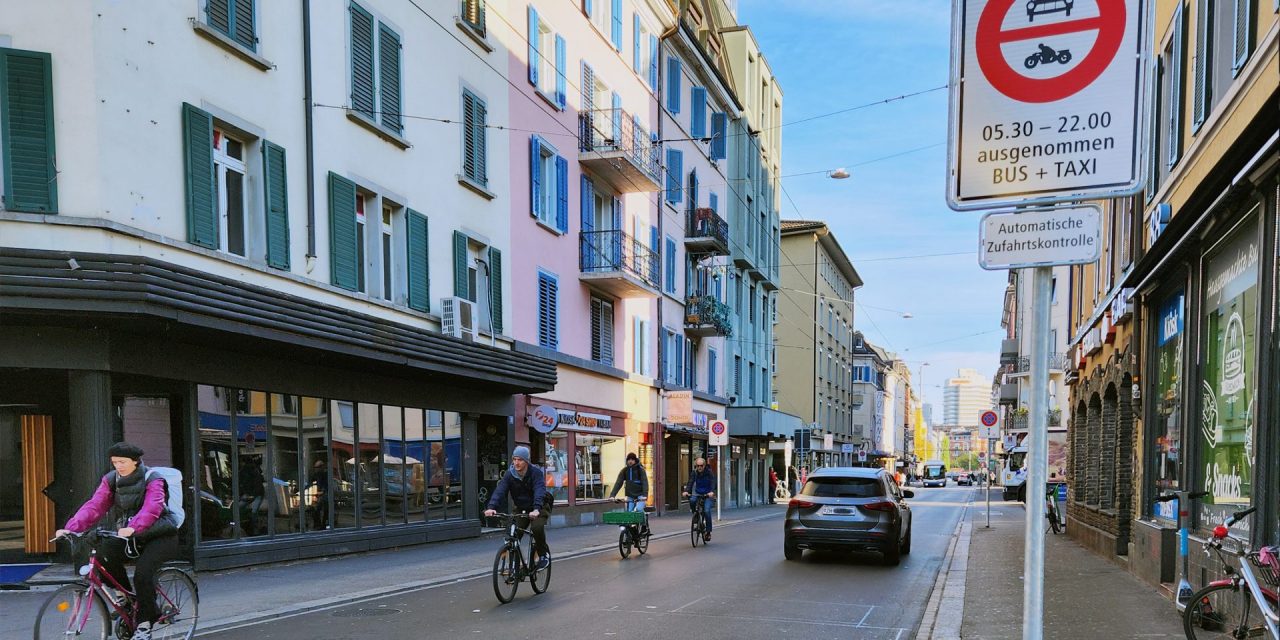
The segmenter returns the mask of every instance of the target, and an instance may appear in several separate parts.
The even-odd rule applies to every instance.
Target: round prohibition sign
[[[1099,16],[1004,30],[1002,24],[1012,7],[1022,0],[990,0],[980,16],[975,37],[975,50],[980,68],[992,86],[1003,95],[1020,102],[1043,103],[1058,101],[1074,95],[1094,82],[1114,60],[1125,35],[1126,13],[1125,0],[1096,0]],[[1088,54],[1075,66],[1059,76],[1043,79],[1031,78],[1023,75],[1010,66],[1002,51],[1003,44],[1088,31],[1097,31],[1097,39]]]
[[[711,431],[716,435],[721,435],[725,432],[726,428],[725,423],[721,421],[713,421],[711,424]]]
[[[981,423],[985,426],[990,427],[994,426],[998,420],[998,415],[992,411],[987,411],[982,413],[980,419]]]

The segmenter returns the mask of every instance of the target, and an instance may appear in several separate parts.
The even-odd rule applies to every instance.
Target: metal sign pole
[[[1052,268],[1048,267],[1037,267],[1033,269],[1032,287],[1033,291],[1031,332],[1032,337],[1030,395],[1029,454],[1027,460],[1027,473],[1025,545],[1024,563],[1025,569],[1023,631],[1023,640],[1041,640],[1043,636],[1044,556],[1045,507],[1047,474],[1048,355],[1049,351]]]
[[[721,479],[723,467],[722,456],[723,447],[718,445],[717,448],[717,467],[716,478],[717,482],[716,491],[716,520],[721,521],[723,497],[721,494]]]
[[[992,487],[991,476],[991,469],[993,453],[993,440],[987,438],[986,443],[987,458],[983,469],[986,500],[986,528],[991,529],[991,491]]]

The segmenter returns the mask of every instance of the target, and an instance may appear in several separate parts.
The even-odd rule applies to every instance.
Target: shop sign
[[[1103,346],[1101,330],[1096,327],[1089,330],[1084,336],[1082,342],[1083,348],[1085,355],[1090,355],[1100,350]]]
[[[558,410],[558,426],[571,430],[612,432],[612,416],[565,410]]]
[[[1134,288],[1122,288],[1113,300],[1110,308],[1112,321],[1116,324],[1122,324],[1128,321],[1132,317],[1133,311],[1133,300]]]
[[[674,390],[667,392],[666,396],[667,402],[667,420],[672,423],[679,424],[687,424],[693,422],[694,418],[693,415],[692,402],[693,398],[691,390]]]
[[[824,434],[823,448],[827,450],[832,450],[834,446],[834,437],[832,433]]]
[[[546,405],[537,405],[532,409],[527,418],[529,427],[541,433],[548,433],[554,430],[559,421],[556,408]]]
[[[1172,209],[1170,203],[1160,203],[1156,207],[1152,214],[1148,220],[1147,249],[1151,248],[1167,226],[1172,216]]]

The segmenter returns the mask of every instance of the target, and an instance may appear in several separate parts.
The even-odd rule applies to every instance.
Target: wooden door
[[[21,420],[21,437],[23,460],[22,470],[23,480],[25,549],[26,553],[51,553],[55,551],[55,544],[50,542],[56,530],[54,504],[42,491],[53,481],[53,424],[51,415],[22,415]]]

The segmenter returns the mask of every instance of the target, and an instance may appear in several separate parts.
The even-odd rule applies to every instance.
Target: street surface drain
[[[352,609],[337,611],[330,615],[334,617],[371,617],[398,614],[402,612],[402,610],[391,608],[362,608],[358,609]]]

